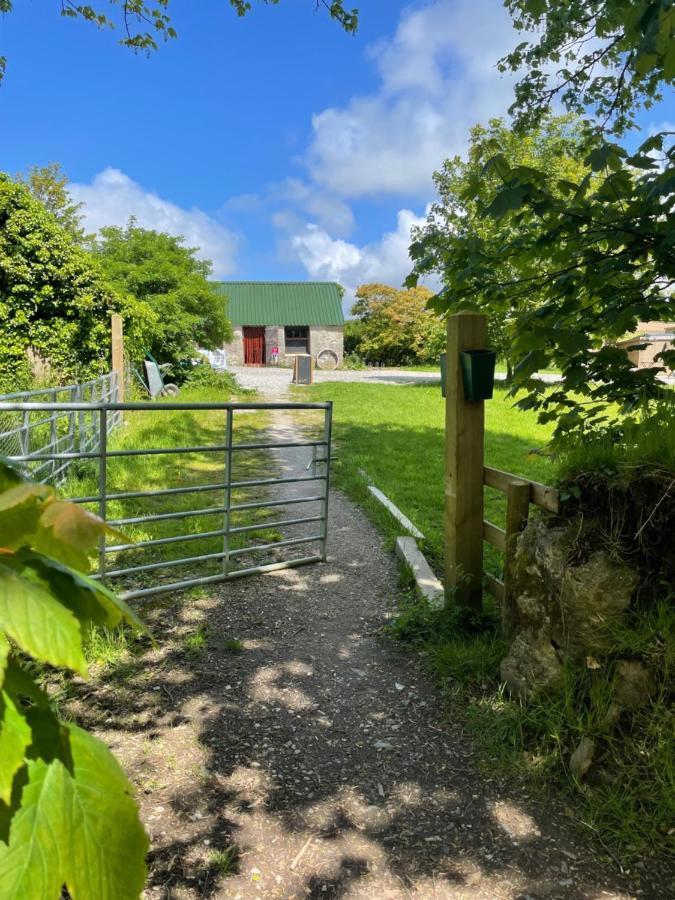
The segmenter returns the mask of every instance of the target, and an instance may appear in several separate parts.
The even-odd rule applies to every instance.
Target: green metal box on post
[[[492,399],[493,394],[496,353],[490,350],[466,350],[460,352],[460,361],[465,399],[470,402],[477,402]]]

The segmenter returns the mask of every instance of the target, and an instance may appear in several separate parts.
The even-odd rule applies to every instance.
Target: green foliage
[[[204,625],[200,625],[194,632],[184,637],[181,643],[184,652],[191,658],[197,658],[206,650],[210,634],[208,626]]]
[[[454,255],[458,244],[466,245],[470,253],[473,246],[479,246],[482,252],[497,257],[504,241],[516,237],[515,224],[485,214],[500,192],[502,181],[498,171],[485,165],[494,155],[494,148],[497,143],[510,166],[524,168],[539,167],[546,175],[547,183],[555,194],[563,196],[558,183],[582,179],[590,170],[579,158],[580,133],[577,121],[570,116],[547,119],[539,128],[523,135],[508,128],[501,119],[492,119],[486,128],[477,124],[472,130],[466,159],[456,156],[445,161],[441,170],[433,175],[439,198],[431,207],[425,226],[415,231],[412,249],[416,275],[432,273],[439,275],[446,287],[436,305],[440,309],[455,313],[466,301],[466,295],[455,296],[456,281],[463,277],[463,271],[455,273]],[[538,308],[540,298],[534,293],[515,303],[512,295],[504,296],[499,305],[493,296],[478,290],[471,298],[474,307],[487,313],[490,345],[511,369],[513,332],[523,310]],[[517,259],[505,259],[493,277],[502,282],[512,282],[537,274],[530,259],[522,257]]]
[[[517,30],[534,33],[534,40],[522,42],[500,62],[500,69],[527,72],[516,86],[516,99],[510,111],[516,114],[518,126],[530,127],[538,123],[556,99],[572,112],[583,115],[591,108],[602,127],[611,126],[617,135],[632,124],[636,110],[641,106],[648,108],[659,98],[661,84],[672,84],[675,77],[675,19],[672,0],[567,0],[563,3],[552,0],[505,0]]]
[[[433,295],[431,291],[423,287],[401,290],[385,285],[375,283],[360,286],[356,292],[356,300],[351,313],[357,317],[358,326],[351,326],[350,343],[352,335],[359,335],[353,349],[365,362],[388,365],[397,365],[435,361],[444,350],[446,337],[445,325],[439,317],[426,306]]]
[[[232,845],[221,851],[212,851],[209,857],[209,868],[218,875],[228,875],[235,874],[239,869],[241,851],[237,845]]]
[[[232,639],[226,639],[223,644],[223,648],[228,652],[235,654],[239,654],[243,652],[244,648],[243,643],[238,639],[234,638]]]
[[[595,142],[585,158],[593,173],[580,180],[560,181],[555,192],[543,170],[511,164],[495,143],[485,170],[496,172],[502,182],[490,204],[482,207],[482,213],[500,223],[501,242],[474,235],[458,238],[446,260],[444,279],[447,286],[440,303],[467,306],[480,294],[483,308],[514,308],[519,311],[513,328],[514,394],[521,389],[519,407],[539,409],[541,422],[555,421],[558,440],[570,432],[615,422],[640,408],[646,400],[662,397],[666,388],[656,377],[662,366],[634,370],[625,350],[612,345],[642,321],[667,320],[673,316],[672,286],[675,281],[675,255],[670,221],[675,203],[673,188],[673,148],[665,149],[663,135],[650,138],[631,156],[618,145]],[[550,392],[530,377],[541,368],[558,366],[563,382]],[[412,249],[415,258],[424,258],[423,242]],[[662,354],[662,363],[675,362],[675,351]],[[471,196],[480,204],[480,189],[474,185]],[[514,278],[503,278],[510,266],[519,274]],[[652,155],[662,149],[662,166]]]
[[[131,638],[130,630],[122,624],[113,629],[103,626],[94,626],[89,629],[86,635],[84,645],[85,658],[89,664],[105,669],[118,667],[124,660],[129,650]]]
[[[25,183],[33,195],[44,207],[73,238],[78,243],[82,243],[85,239],[85,235],[82,225],[82,217],[80,213],[83,203],[74,203],[68,190],[68,178],[63,174],[60,163],[52,163],[46,166],[31,166],[25,178],[19,174],[16,180],[21,183]]]
[[[178,36],[169,13],[170,0],[127,0],[122,4],[114,0],[102,1],[94,5],[77,3],[72,0],[63,0],[60,5],[60,15],[69,18],[80,18],[93,24],[100,29],[114,29],[121,26],[124,34],[119,43],[135,51],[151,52],[157,49],[160,41],[167,41]],[[315,10],[322,6],[332,19],[339,23],[347,33],[356,33],[358,26],[358,9],[345,9],[344,0],[309,0]],[[228,0],[239,17],[245,16],[252,8],[252,0]],[[14,0],[0,0],[0,14],[13,11]],[[0,55],[0,83],[6,68],[6,58]],[[278,5],[282,0],[257,0],[268,5]]]
[[[671,85],[675,76],[674,10],[671,0],[576,0],[563,4],[545,0],[507,0],[517,28],[535,35],[533,42],[523,42],[501,62],[502,67],[527,71],[516,88],[515,112],[520,133],[541,124],[556,96],[570,112],[581,115],[595,109],[596,118],[584,120],[583,164],[592,170],[583,177],[559,178],[554,185],[545,166],[513,164],[503,140],[490,141],[483,177],[495,177],[498,187],[489,203],[482,196],[480,180],[468,185],[464,202],[475,203],[479,215],[493,222],[498,240],[488,241],[482,234],[460,235],[442,264],[445,289],[439,305],[442,309],[472,304],[479,295],[482,309],[515,310],[513,356],[516,361],[514,393],[521,389],[520,406],[539,410],[541,422],[555,421],[558,443],[570,432],[611,425],[663,392],[657,366],[633,372],[625,351],[612,344],[635,330],[640,321],[673,321],[673,287],[675,283],[675,247],[671,223],[675,202],[672,134],[652,135],[633,153],[603,137],[608,128],[618,135],[631,125],[637,107],[651,105],[663,85]],[[529,376],[550,365],[562,370],[563,384],[550,393]],[[427,255],[422,240],[412,250],[418,266],[423,272]],[[675,363],[675,350],[661,355],[662,366]]]
[[[344,326],[344,351],[345,355],[353,354],[358,352],[359,345],[363,336],[363,323],[361,319],[346,319]]]
[[[496,617],[489,613],[483,613],[453,604],[443,609],[432,609],[426,600],[411,596],[400,604],[397,614],[387,627],[388,633],[396,639],[423,651],[430,669],[444,682],[451,679],[469,682],[493,679],[506,647],[498,636]]]
[[[355,352],[344,354],[342,368],[348,370],[363,370],[367,368],[366,364],[362,358]]]
[[[214,403],[220,398],[220,391],[224,395],[224,399],[228,399],[231,395],[240,391],[235,378],[229,371],[215,371],[208,363],[204,362],[192,367],[183,387],[198,390],[208,390]]]
[[[675,393],[671,392],[664,400],[639,411],[639,416],[623,421],[615,431],[601,430],[595,433],[586,433],[582,439],[568,441],[557,456],[556,465],[559,480],[565,482],[590,473],[600,473],[615,479],[631,479],[638,467],[660,469],[675,476]]]
[[[0,789],[0,896],[58,898],[64,885],[73,897],[138,898],[146,873],[144,858],[148,845],[127,778],[105,745],[75,725],[58,720],[48,697],[31,676],[36,663],[65,668],[87,677],[83,640],[92,626],[114,629],[123,621],[140,630],[142,626],[133,612],[107,588],[70,564],[75,560],[82,570],[106,526],[100,519],[76,505],[59,501],[52,488],[26,483],[8,465],[0,463],[0,752],[3,760]]]
[[[76,244],[73,238],[31,193],[26,186],[13,182],[8,176],[0,173],[0,340],[3,350],[0,362],[0,391],[17,390],[30,386],[32,377],[28,350],[49,364],[55,383],[79,380],[109,371],[110,319],[111,312],[119,312],[125,320],[126,344],[131,355],[137,354],[146,341],[156,315],[146,304],[130,297],[122,298],[112,291],[88,253]]]
[[[223,298],[216,293],[208,280],[212,265],[195,257],[196,250],[184,246],[182,238],[138,227],[131,218],[126,228],[112,227],[103,228],[94,246],[94,253],[111,285],[122,295],[149,306],[155,314],[155,323],[146,349],[161,363],[169,363],[177,366],[195,356],[196,348],[215,349],[231,338],[231,328],[226,316]]]

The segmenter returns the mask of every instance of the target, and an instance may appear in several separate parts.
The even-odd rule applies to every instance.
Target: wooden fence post
[[[505,587],[502,608],[502,629],[503,635],[507,640],[511,637],[515,613],[515,598],[512,586],[512,578],[511,571],[517,538],[520,533],[527,525],[531,495],[531,483],[514,479],[507,484],[506,543],[504,574]]]
[[[487,342],[487,328],[485,315],[469,312],[461,312],[448,318],[447,336],[446,391],[445,530],[445,563],[446,591],[453,592],[458,603],[480,609],[482,604],[483,548],[483,524],[484,510],[483,493],[484,471],[484,401],[469,402],[465,399],[459,352],[466,350],[485,349]]]
[[[117,373],[118,393],[117,403],[124,403],[125,394],[124,344],[123,335],[123,322],[122,317],[118,314],[113,314],[111,318],[112,352],[112,368],[113,372]]]

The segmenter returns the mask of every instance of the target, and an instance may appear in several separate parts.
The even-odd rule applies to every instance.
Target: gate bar
[[[329,401],[326,409],[324,421],[324,443],[326,447],[326,462],[324,496],[323,520],[322,535],[322,561],[326,562],[327,558],[327,543],[329,504],[330,476],[330,462],[332,434],[332,422],[333,402]]]
[[[263,522],[250,525],[234,527],[229,530],[230,534],[251,532],[276,528],[319,521],[323,521],[323,515],[313,516],[273,522]]]
[[[101,408],[99,416],[99,518],[105,522],[106,512],[107,464],[107,409]],[[98,563],[98,572],[102,579],[105,575],[106,565],[106,534],[105,529],[101,532],[99,540]]]
[[[230,553],[229,534],[231,523],[231,519],[232,479],[232,473],[233,457],[232,453],[233,435],[233,412],[230,408],[227,412],[226,425],[226,443],[228,448],[226,454],[225,460],[226,476],[226,484],[224,498],[225,507],[224,522],[223,553],[223,576],[227,577],[229,570],[229,561]]]
[[[142,598],[174,590],[180,590],[190,587],[222,582],[236,578],[277,571],[287,568],[291,565],[296,567],[322,561],[321,555],[315,555],[282,562],[267,564],[229,572],[227,578],[222,574],[197,578],[175,583],[118,594],[121,599],[127,601],[133,599]]]
[[[330,401],[313,403],[279,402],[243,403],[233,402],[187,402],[183,403],[169,402],[90,403],[84,402],[30,402],[26,403],[1,401],[0,412],[31,410],[53,411],[55,405],[61,411],[97,411],[103,409],[107,411],[150,411],[154,410],[177,411],[221,411],[229,409],[234,410],[287,410],[291,408],[301,410],[326,410]]]

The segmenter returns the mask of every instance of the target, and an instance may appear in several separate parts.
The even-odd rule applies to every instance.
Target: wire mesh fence
[[[0,410],[0,455],[7,457],[22,457],[21,467],[28,477],[42,483],[58,484],[65,480],[73,459],[63,458],[63,454],[99,452],[101,445],[101,419],[94,409],[67,410],[60,404],[79,403],[117,403],[119,398],[118,376],[115,371],[89,381],[58,387],[0,395],[0,403],[55,404],[48,410],[31,409],[16,411]],[[114,411],[107,417],[106,430],[107,435],[122,422],[122,411]]]

